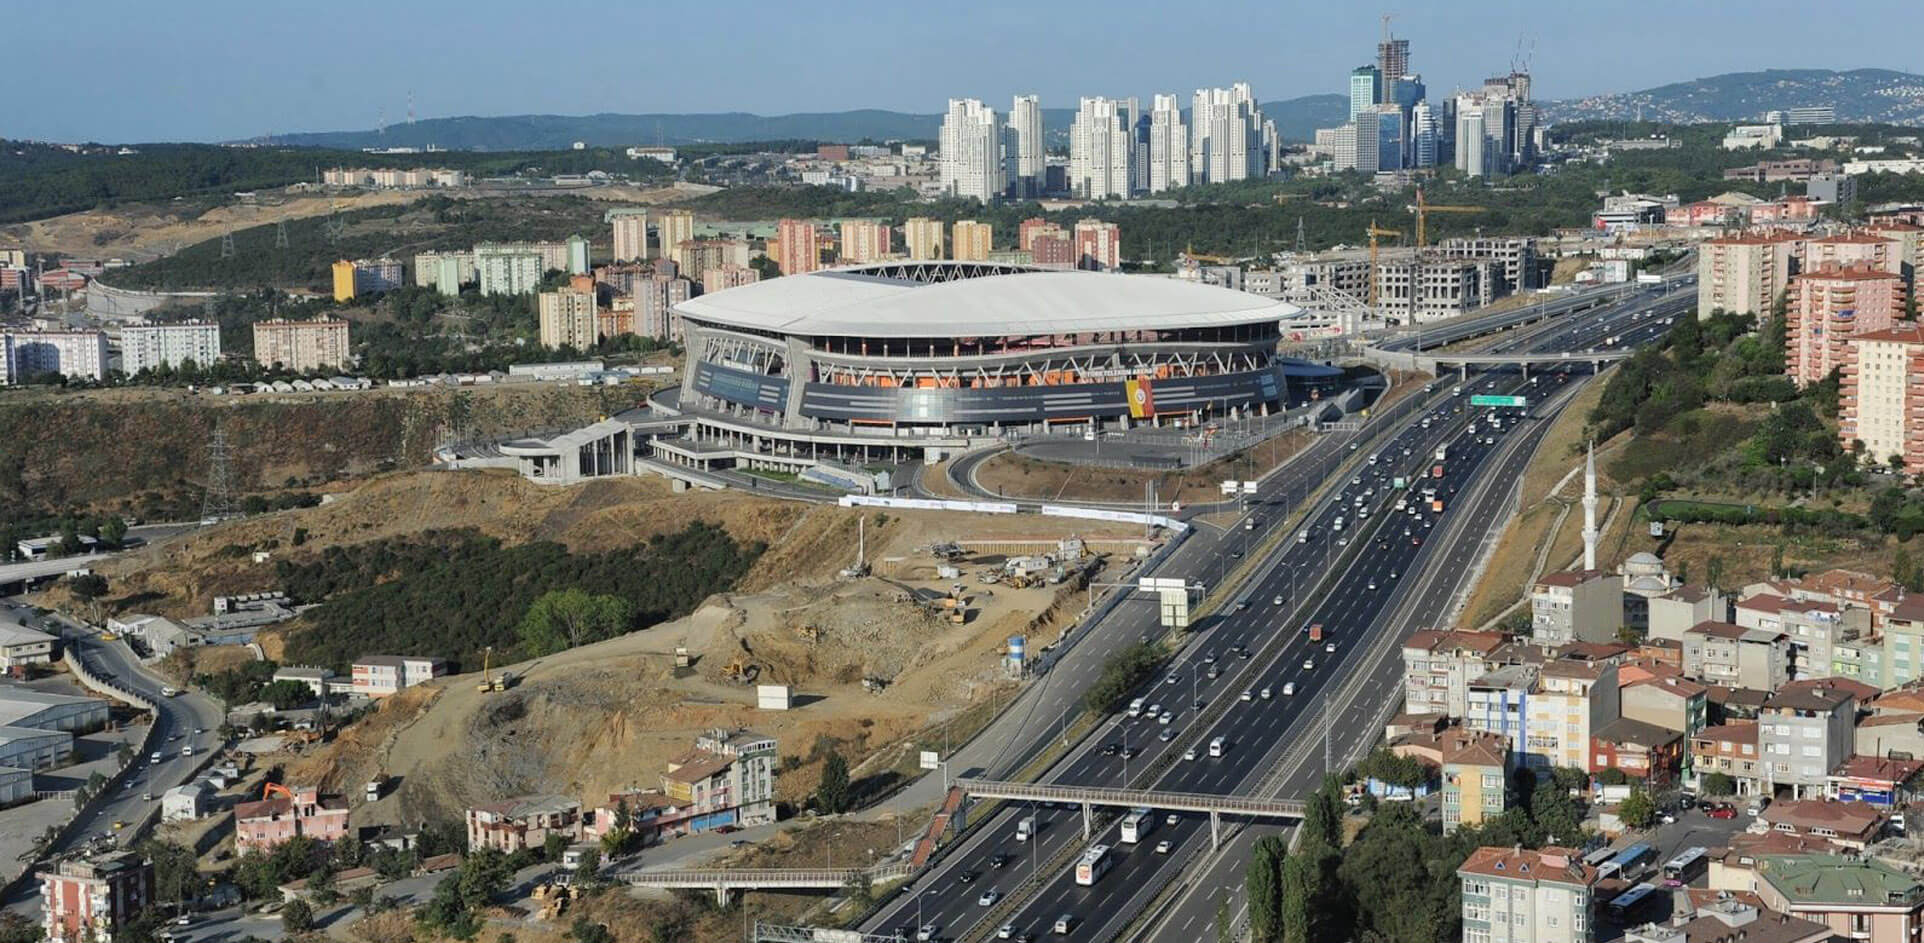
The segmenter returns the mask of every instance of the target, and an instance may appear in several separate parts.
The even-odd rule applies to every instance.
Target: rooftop
[[[1593,735],[1594,739],[1611,743],[1628,744],[1650,748],[1660,747],[1683,738],[1681,733],[1653,724],[1628,718],[1618,718],[1597,730]]]
[[[1583,865],[1577,852],[1571,849],[1549,846],[1536,850],[1508,847],[1484,846],[1471,853],[1458,871],[1459,875],[1470,874],[1515,880],[1530,880],[1589,886],[1596,882],[1596,871]]]
[[[1596,579],[1613,577],[1613,575],[1601,570],[1581,570],[1573,569],[1547,574],[1536,580],[1536,586],[1572,587]]]
[[[1883,819],[1883,813],[1876,807],[1864,802],[1823,799],[1783,800],[1774,802],[1765,808],[1760,816],[1766,823],[1791,825],[1803,831],[1818,827],[1831,829],[1842,835],[1859,835],[1875,830]]]
[[[544,814],[563,814],[580,809],[580,802],[568,797],[552,794],[541,794],[512,798],[473,806],[469,811],[490,813],[501,818],[515,819]]]
[[[1801,855],[1768,855],[1759,860],[1758,875],[1794,905],[1910,906],[1924,899],[1924,887],[1908,875],[1875,861],[1833,854],[1805,854]]]
[[[0,647],[8,647],[52,642],[55,636],[12,622],[0,621]]]

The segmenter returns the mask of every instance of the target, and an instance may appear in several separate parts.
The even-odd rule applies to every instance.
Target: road
[[[1343,731],[1339,749],[1365,745],[1374,738],[1373,725],[1321,719],[1320,696],[1343,682],[1354,650],[1394,650],[1366,643],[1387,632],[1390,606],[1445,604],[1472,563],[1487,528],[1507,515],[1508,485],[1521,472],[1530,438],[1541,434],[1542,422],[1506,423],[1502,433],[1461,431],[1460,404],[1444,404],[1426,429],[1421,423],[1406,426],[1382,453],[1384,459],[1318,512],[1301,543],[1292,541],[1250,590],[1241,594],[1251,605],[1202,630],[1166,683],[1146,695],[1173,708],[1170,725],[1115,717],[1042,778],[1046,781],[1092,785],[1130,784],[1199,792],[1246,792],[1276,767],[1282,749],[1313,727]],[[869,924],[879,930],[932,925],[941,938],[960,938],[996,909],[977,905],[980,889],[1040,877],[1045,886],[1011,921],[1017,928],[1039,933],[1064,912],[1080,917],[1071,939],[1110,939],[1143,903],[1141,891],[1170,878],[1163,869],[1197,843],[1201,820],[1163,825],[1155,839],[1172,841],[1171,856],[1156,855],[1149,844],[1125,847],[1108,838],[1119,874],[1082,889],[1062,874],[1038,874],[1048,860],[1082,845],[1078,813],[1032,810],[1044,827],[1036,842],[1013,841],[1014,810],[1005,810],[959,845]],[[1384,489],[1370,498],[1381,521],[1391,476],[1416,477],[1448,436],[1444,478],[1434,479],[1448,508],[1461,511],[1461,499],[1472,499],[1466,518],[1482,526],[1460,528],[1439,555],[1424,550],[1441,514],[1406,514],[1386,531],[1375,552],[1344,558],[1333,545],[1334,518],[1353,509],[1357,491]],[[1578,343],[1602,347],[1611,333],[1630,344],[1658,333],[1660,318],[1637,325],[1634,311],[1652,300],[1646,295],[1587,322],[1561,326],[1532,347]],[[1374,706],[1392,702],[1397,693],[1395,661],[1379,658],[1351,696]],[[1236,658],[1222,679],[1208,680],[1202,665],[1242,644],[1264,649],[1246,671]],[[1296,595],[1334,564],[1341,567],[1335,587],[1320,592],[1318,606],[1295,610]],[[1298,623],[1320,621],[1339,642],[1336,653],[1310,652]],[[1219,735],[1228,749],[1220,759],[1175,760]],[[1231,709],[1204,727],[1194,724],[1197,699],[1208,705],[1231,701]],[[1532,397],[1539,401],[1574,377],[1559,371],[1539,378]],[[1240,702],[1241,689],[1271,687],[1273,698]],[[1428,574],[1425,580],[1401,580],[1402,572],[1416,573],[1419,553]],[[1504,456],[1486,475],[1478,467],[1493,450]],[[1480,385],[1524,386],[1522,379],[1497,377]],[[1297,688],[1294,697],[1278,694],[1289,683]],[[1165,741],[1161,733],[1172,728],[1182,733]],[[1444,394],[1421,400],[1432,408]]]

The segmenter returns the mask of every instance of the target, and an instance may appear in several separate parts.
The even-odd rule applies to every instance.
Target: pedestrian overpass
[[[1081,806],[1084,840],[1093,837],[1094,807],[1147,808],[1167,812],[1207,813],[1210,817],[1212,846],[1220,843],[1220,817],[1225,814],[1253,818],[1301,820],[1305,813],[1305,803],[1297,800],[1105,787],[1091,787],[961,778],[954,781],[955,788],[977,798],[1048,803],[1069,803]]]
[[[914,870],[907,864],[885,864],[870,868],[766,869],[695,868],[620,872],[613,879],[632,887],[675,888],[709,888],[715,890],[720,904],[727,906],[731,890],[837,890],[866,879],[869,883],[880,883],[908,878]]]

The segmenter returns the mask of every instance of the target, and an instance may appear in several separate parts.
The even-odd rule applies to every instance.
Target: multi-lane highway
[[[1494,416],[1468,406],[1467,396],[1439,390],[1422,401],[1427,415],[1407,424],[1385,444],[1372,444],[1375,460],[1359,455],[1357,468],[1237,597],[1247,602],[1201,632],[1164,679],[1142,695],[1160,708],[1154,716],[1112,718],[1042,779],[1078,785],[1129,785],[1190,792],[1249,793],[1277,772],[1286,750],[1317,728],[1337,731],[1346,749],[1363,741],[1368,729],[1323,722],[1326,696],[1367,661],[1350,695],[1380,704],[1395,696],[1394,676],[1382,677],[1382,650],[1391,602],[1439,612],[1469,567],[1484,530],[1503,516],[1503,503],[1528,454],[1525,439],[1540,435],[1541,420]],[[985,929],[984,920],[1008,921],[1012,935],[1049,933],[1068,914],[1068,939],[1111,939],[1208,833],[1201,819],[1176,817],[1137,844],[1119,843],[1112,827],[1095,839],[1111,846],[1112,872],[1086,888],[1073,882],[1061,860],[1083,847],[1079,811],[1007,809],[964,841],[879,915],[871,926],[946,939]],[[1627,302],[1503,342],[1539,350],[1610,348],[1647,341],[1684,301],[1638,294]],[[1474,383],[1475,391],[1520,388],[1536,404],[1578,376],[1559,370],[1526,383],[1520,376],[1493,376]],[[1032,876],[1042,878],[1042,888],[1013,913],[997,898]],[[1284,793],[1296,794],[1322,770],[1297,761]],[[1016,841],[1014,822],[1032,814],[1042,827],[1033,840]],[[1446,523],[1455,524],[1455,539],[1438,553],[1429,546]],[[1311,645],[1302,628],[1322,623],[1331,645]],[[1424,487],[1434,488],[1446,511],[1411,499]],[[1316,591],[1314,606],[1298,602],[1325,575],[1332,581]],[[1395,476],[1422,482],[1413,489],[1393,489]],[[1222,757],[1211,757],[1208,743],[1223,741]]]

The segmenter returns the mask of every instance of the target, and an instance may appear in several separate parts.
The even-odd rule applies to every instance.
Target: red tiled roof
[[[1521,880],[1530,879],[1588,886],[1597,880],[1594,870],[1583,865],[1577,851],[1548,845],[1540,850],[1487,846],[1473,851],[1460,868],[1458,872]]]

